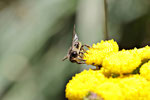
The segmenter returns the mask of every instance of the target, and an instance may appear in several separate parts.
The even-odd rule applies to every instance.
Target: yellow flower
[[[133,50],[132,53],[129,49],[129,51],[127,50],[123,50],[121,51],[120,51],[116,53],[114,53],[104,58],[102,65],[103,69],[104,67],[104,71],[107,70],[107,72],[108,72],[116,74],[121,74],[134,72],[132,71],[135,70],[141,63],[141,58],[137,55],[133,53]]]
[[[139,75],[133,75],[121,77],[113,78],[108,78],[103,75],[100,70],[95,71],[91,70],[87,71],[84,71],[78,74],[70,80],[66,87],[66,97],[70,100],[83,100],[84,97],[90,92],[96,93],[99,96],[105,100],[150,100],[150,94],[149,90],[150,82],[146,80],[146,79]]]
[[[84,70],[84,71],[80,73],[75,75],[69,82],[66,86],[66,97],[70,100],[83,100],[83,98],[87,98],[90,92],[91,93],[95,94],[100,98],[106,100],[150,100],[150,61],[146,63],[140,67],[140,64],[146,60],[150,59],[150,47],[148,46],[139,49],[135,48],[130,50],[125,50],[119,51],[118,52],[119,48],[117,44],[114,40],[110,40],[106,41],[102,41],[99,43],[95,44],[84,53],[84,58],[82,59],[86,60],[86,64],[88,64],[98,66],[102,65],[102,69],[94,71],[90,69],[91,70]],[[140,74],[134,74],[133,76],[132,72],[136,69],[140,68]],[[120,76],[116,75],[120,74]]]
[[[140,69],[140,74],[148,80],[150,81],[150,60],[149,62],[142,65]]]
[[[105,56],[111,54],[109,53],[118,52],[119,48],[117,43],[113,40],[110,40],[106,41],[101,41],[100,43],[94,44],[93,45],[90,49],[89,47],[89,51],[88,49],[84,55],[86,56],[84,56],[84,60],[86,60],[86,64],[93,65],[97,66],[102,64],[102,62]]]
[[[70,80],[66,87],[66,97],[71,100],[83,100],[81,99],[87,95],[89,91],[95,88],[96,84],[98,85],[100,81],[101,83],[105,81],[105,79],[104,75],[103,75],[97,71],[90,70],[88,71],[84,70],[83,72],[75,75],[76,76],[71,79],[73,80]]]
[[[150,53],[150,47],[148,46],[146,46],[137,50],[137,54],[141,57],[141,60],[146,60],[150,59],[150,55],[149,57]]]

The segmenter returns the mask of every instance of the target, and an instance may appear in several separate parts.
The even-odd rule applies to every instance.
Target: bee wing
[[[75,24],[74,26],[72,39],[72,45],[73,47],[73,43],[78,41],[78,37],[76,32],[75,31]]]

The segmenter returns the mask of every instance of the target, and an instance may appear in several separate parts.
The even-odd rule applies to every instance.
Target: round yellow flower
[[[118,52],[119,48],[117,43],[113,40],[110,40],[106,41],[101,41],[100,43],[94,44],[93,45],[90,49],[89,47],[89,50],[85,51],[87,52],[83,54],[85,55],[83,59],[86,60],[86,64],[98,66],[101,65],[103,60],[105,56],[113,52]]]
[[[70,100],[82,100],[84,96],[85,97],[88,94],[90,90],[94,90],[95,86],[96,86],[100,83],[99,82],[101,83],[105,81],[105,79],[104,75],[103,75],[97,71],[90,70],[88,71],[84,70],[84,71],[80,73],[75,75],[76,76],[72,78],[66,86],[66,97]]]
[[[148,80],[150,81],[150,60],[149,62],[142,65],[140,69],[140,74]]]
[[[146,80],[146,79],[139,75],[131,75],[122,77],[112,78],[108,78],[103,75],[100,70],[95,71],[91,70],[87,71],[84,71],[78,74],[70,80],[66,87],[66,97],[70,100],[83,100],[84,97],[88,95],[89,91],[90,92],[96,93],[99,97],[104,99],[105,100],[149,100],[150,98],[150,92],[147,90],[149,90],[150,82]]]
[[[139,67],[139,66],[141,63],[141,58],[137,55],[130,51],[125,50],[121,50],[123,51],[120,51],[116,53],[114,53],[104,58],[102,65],[102,68],[103,66],[104,70],[108,70],[106,71],[112,73],[117,74],[123,74],[130,73],[138,67]]]

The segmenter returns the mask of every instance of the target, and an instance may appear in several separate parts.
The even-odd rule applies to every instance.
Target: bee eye
[[[72,57],[77,57],[77,52],[75,51],[74,50],[71,54]]]

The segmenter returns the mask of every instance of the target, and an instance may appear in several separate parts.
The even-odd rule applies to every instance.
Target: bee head
[[[74,58],[78,56],[77,52],[76,51],[72,51],[74,52],[71,52],[71,57],[75,57]]]

